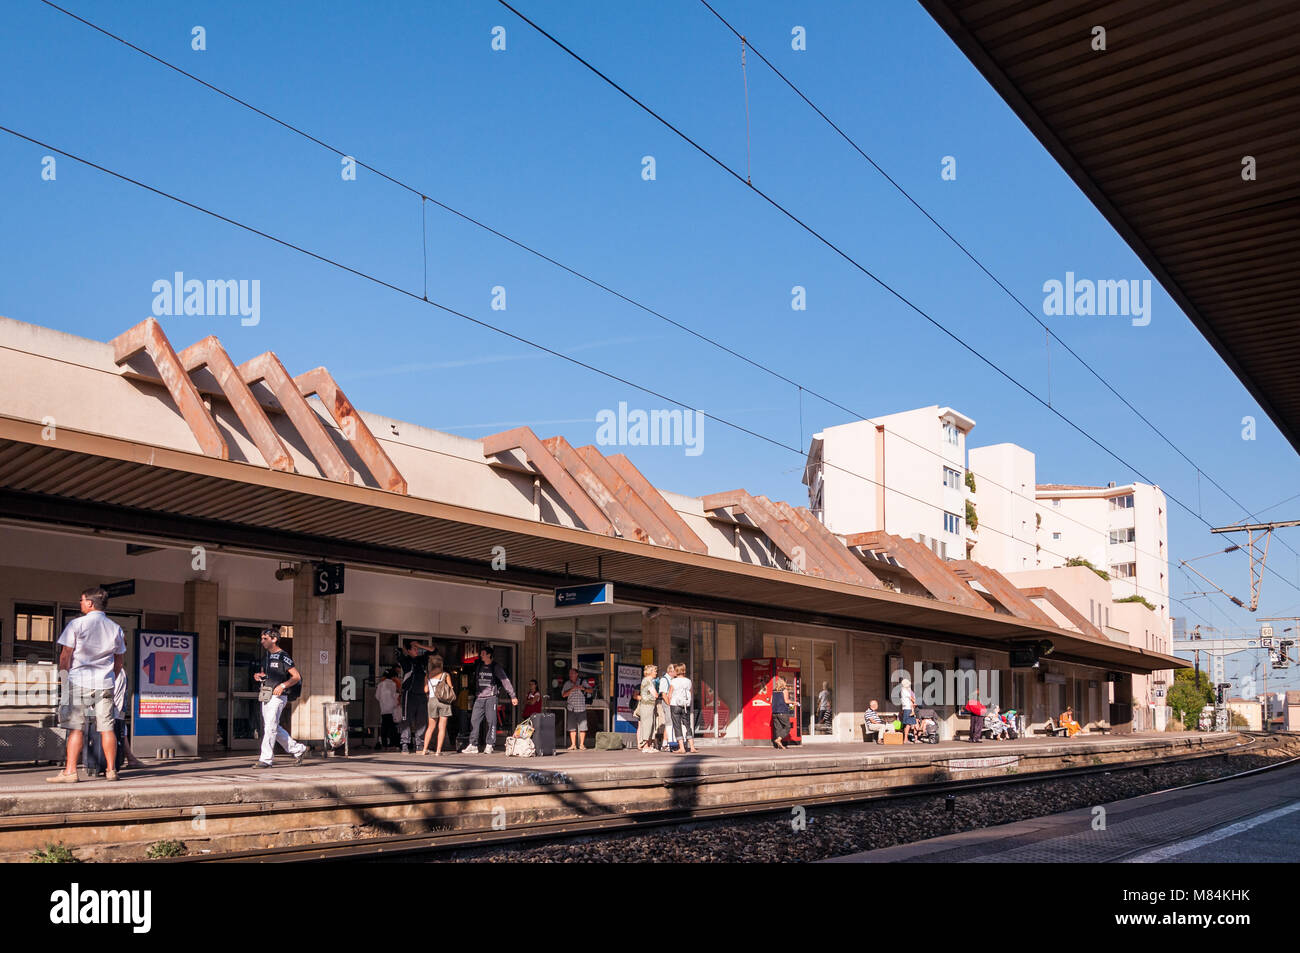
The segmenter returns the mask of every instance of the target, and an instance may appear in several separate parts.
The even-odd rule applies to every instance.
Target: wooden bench
[[[879,742],[879,732],[868,730],[865,720],[860,726],[862,731],[863,739],[864,743]],[[878,712],[881,722],[888,726],[892,726],[893,722],[901,717],[898,713]],[[886,730],[892,731],[892,727]]]
[[[1068,728],[1057,726],[1053,719],[1049,718],[1042,728],[1037,729],[1037,733],[1042,734],[1046,734],[1053,737],[1063,737],[1068,735]]]

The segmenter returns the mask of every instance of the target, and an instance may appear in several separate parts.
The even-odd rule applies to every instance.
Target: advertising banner
[[[133,737],[161,747],[177,748],[178,752],[197,753],[197,634],[143,629],[136,632]]]
[[[631,698],[638,690],[643,677],[643,668],[635,665],[618,664],[616,670],[616,695],[614,731],[636,734],[637,724],[629,718],[632,706]]]

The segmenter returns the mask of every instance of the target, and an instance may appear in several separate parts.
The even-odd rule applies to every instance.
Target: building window
[[[26,661],[30,659],[53,661],[55,657],[55,642],[56,638],[54,606],[46,604],[32,604],[16,603],[15,608],[15,636],[14,657],[16,661]]]
[[[1109,533],[1109,543],[1114,544],[1131,543],[1135,541],[1135,529],[1132,527],[1122,529],[1112,530]]]
[[[1136,573],[1136,565],[1133,561],[1127,563],[1115,564],[1110,567],[1110,572],[1112,576],[1123,579],[1135,577]]]
[[[1061,504],[1060,498],[1051,500],[1053,507],[1059,508]]]
[[[957,427],[953,423],[945,421],[943,425],[944,431],[944,436],[947,442],[955,446],[959,444],[959,432]]]
[[[958,471],[945,466],[943,469],[943,482],[945,486],[951,489],[960,489],[961,482],[961,478]]]
[[[944,511],[944,527],[945,531],[952,534],[959,534],[962,520],[958,515]]]
[[[1109,501],[1109,508],[1112,510],[1129,509],[1134,507],[1134,498],[1133,494],[1129,494],[1122,496],[1112,497]]]
[[[1053,532],[1052,537],[1053,541],[1059,541],[1061,538],[1061,532]]]

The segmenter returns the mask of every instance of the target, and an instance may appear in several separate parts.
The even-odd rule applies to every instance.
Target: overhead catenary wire
[[[160,64],[198,83],[208,89],[341,157],[345,157],[389,182],[419,197],[423,206],[428,202],[623,301],[798,389],[802,414],[802,395],[804,391],[830,405],[874,425],[874,419],[790,378],[718,341],[569,266],[467,214],[428,196],[418,188],[365,162],[286,121],[213,84],[48,0],[39,0],[43,4],[76,20]],[[893,436],[937,458],[946,460],[942,453],[894,430]],[[1014,490],[997,482],[987,475],[982,475],[981,480],[1014,495],[1020,495]],[[1093,532],[1098,531],[1079,520],[1060,513],[1056,516]],[[1164,557],[1134,545],[1136,551],[1161,561]],[[427,249],[424,256],[425,287],[422,299],[427,301]],[[1049,353],[1049,406],[1050,402],[1050,357]],[[1300,586],[1284,580],[1299,591]],[[801,418],[801,444],[803,430]]]
[[[581,360],[484,320],[422,296],[393,283],[253,226],[109,168],[84,157],[1,124],[0,131],[96,170],[124,182],[255,235],[333,267],[538,350],[626,386],[691,411],[726,427],[802,456],[803,450],[714,414],[701,410],[662,392]],[[830,464],[823,465],[887,489],[883,484],[848,469]],[[895,489],[893,493],[931,508],[942,510],[942,506]],[[1133,582],[1136,587],[1170,599],[1168,594]],[[1013,539],[1012,535],[999,530],[992,530],[999,535]],[[1051,555],[1066,559],[1062,554],[1046,550]]]
[[[761,189],[746,181],[725,162],[575,51],[505,0],[496,1],[546,39],[662,125],[734,179],[743,184],[773,208],[798,226],[909,309],[921,317],[962,348],[1105,453],[1149,484],[1156,482],[1062,412],[1051,406],[1045,399],[928,312]],[[1166,493],[1167,497],[1207,526],[1212,525],[1174,494]],[[1264,567],[1293,588],[1300,589],[1297,585],[1271,568]]]
[[[81,23],[230,100],[340,156],[346,156],[383,179],[413,193],[458,217],[625,301],[767,373],[855,416],[870,420],[866,415],[845,406],[780,374],[744,355],[574,269],[515,239],[437,200],[425,195],[418,189],[385,172],[354,157],[295,126],[218,87],[74,13],[47,0],[40,0],[47,6]],[[1184,604],[1179,600],[1148,587],[1141,588]],[[937,455],[932,449],[907,440],[928,452]],[[1001,486],[986,476],[983,480]],[[1070,521],[1083,525],[1080,521],[1067,517]],[[427,300],[427,290],[420,300]],[[1006,487],[1000,487],[1010,492],[1015,492]]]
[[[1032,319],[1043,328],[1048,338],[1048,402],[1050,406],[1050,340],[1055,340],[1096,379],[1189,464],[1196,469],[1199,478],[1204,472],[1181,448],[1123,395],[1089,362],[1080,355],[996,276],[992,271],[872,158],[868,153],[818,106],[772,62],[746,38],[706,0],[700,0],[703,6],[731,32],[746,42],[750,50],[798,97],[804,102],[853,149],[930,222],[957,248]],[[1206,479],[1253,520],[1258,516],[1206,473]],[[1300,555],[1293,547],[1283,541],[1287,548]]]

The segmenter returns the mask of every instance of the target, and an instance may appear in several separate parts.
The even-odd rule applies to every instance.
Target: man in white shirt
[[[49,783],[74,783],[78,780],[77,766],[81,753],[88,714],[93,713],[100,736],[106,765],[106,780],[115,781],[119,778],[116,769],[117,738],[114,729],[114,683],[117,672],[122,669],[126,649],[123,630],[104,614],[108,594],[100,586],[83,591],[80,600],[81,615],[69,622],[57,642],[60,647],[59,666],[62,688],[59,713],[61,726],[68,730],[65,771],[46,779]]]

